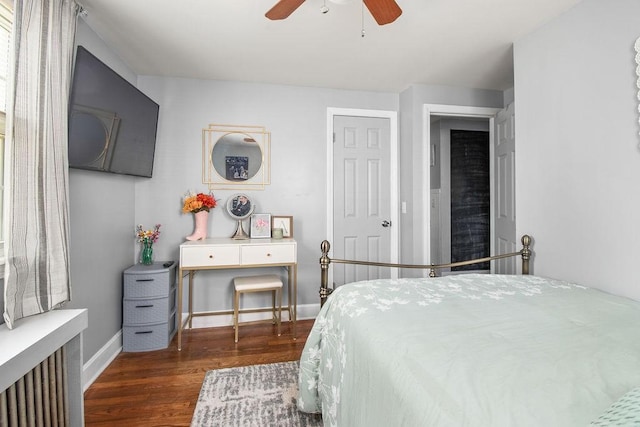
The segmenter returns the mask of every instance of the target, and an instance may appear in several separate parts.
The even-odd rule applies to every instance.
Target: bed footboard
[[[531,244],[533,239],[528,235],[522,235],[521,242],[523,247],[520,251],[471,260],[445,264],[418,265],[414,264],[400,264],[337,259],[333,259],[328,256],[330,249],[330,243],[325,239],[321,244],[321,248],[322,254],[319,261],[321,269],[321,283],[319,293],[322,307],[333,290],[334,289],[328,287],[328,277],[329,267],[332,263],[399,268],[405,268],[429,270],[429,277],[436,277],[436,271],[446,268],[456,267],[476,264],[491,261],[517,256],[521,256],[522,268],[522,274],[526,275],[530,274]]]

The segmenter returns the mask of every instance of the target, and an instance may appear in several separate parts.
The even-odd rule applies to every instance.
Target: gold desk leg
[[[181,351],[182,327],[183,329],[182,316],[182,310],[183,288],[183,275],[182,270],[183,269],[179,268],[178,291],[177,313],[178,323],[178,328],[177,332],[178,336],[177,339],[178,343],[177,344],[178,351]]]
[[[189,291],[188,312],[188,320],[189,329],[192,329],[193,309],[193,280],[194,272],[192,269],[189,273]]]
[[[294,264],[293,267],[293,339],[296,340],[297,338],[297,264]],[[290,280],[291,280],[291,275],[289,276]]]
[[[292,298],[292,265],[286,266],[287,274],[287,309],[289,322],[292,323],[293,321]]]

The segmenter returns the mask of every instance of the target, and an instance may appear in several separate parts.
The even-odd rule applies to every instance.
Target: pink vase
[[[194,233],[186,237],[187,240],[191,241],[205,239],[207,236],[207,226],[208,216],[209,212],[205,210],[194,213],[195,224]]]

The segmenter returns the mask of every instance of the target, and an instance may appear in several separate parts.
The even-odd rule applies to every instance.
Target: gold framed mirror
[[[263,126],[250,126],[212,124],[203,129],[202,142],[202,165],[203,183],[208,185],[210,189],[228,189],[261,190],[270,183],[270,133]]]

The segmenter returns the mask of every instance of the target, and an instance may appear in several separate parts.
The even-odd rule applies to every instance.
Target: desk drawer
[[[205,246],[181,247],[180,263],[181,267],[210,266],[215,266],[240,265],[240,257],[239,246]]]
[[[296,249],[294,244],[279,244],[277,245],[249,245],[241,247],[241,257],[242,265],[263,264],[271,264],[294,263],[296,262]]]

